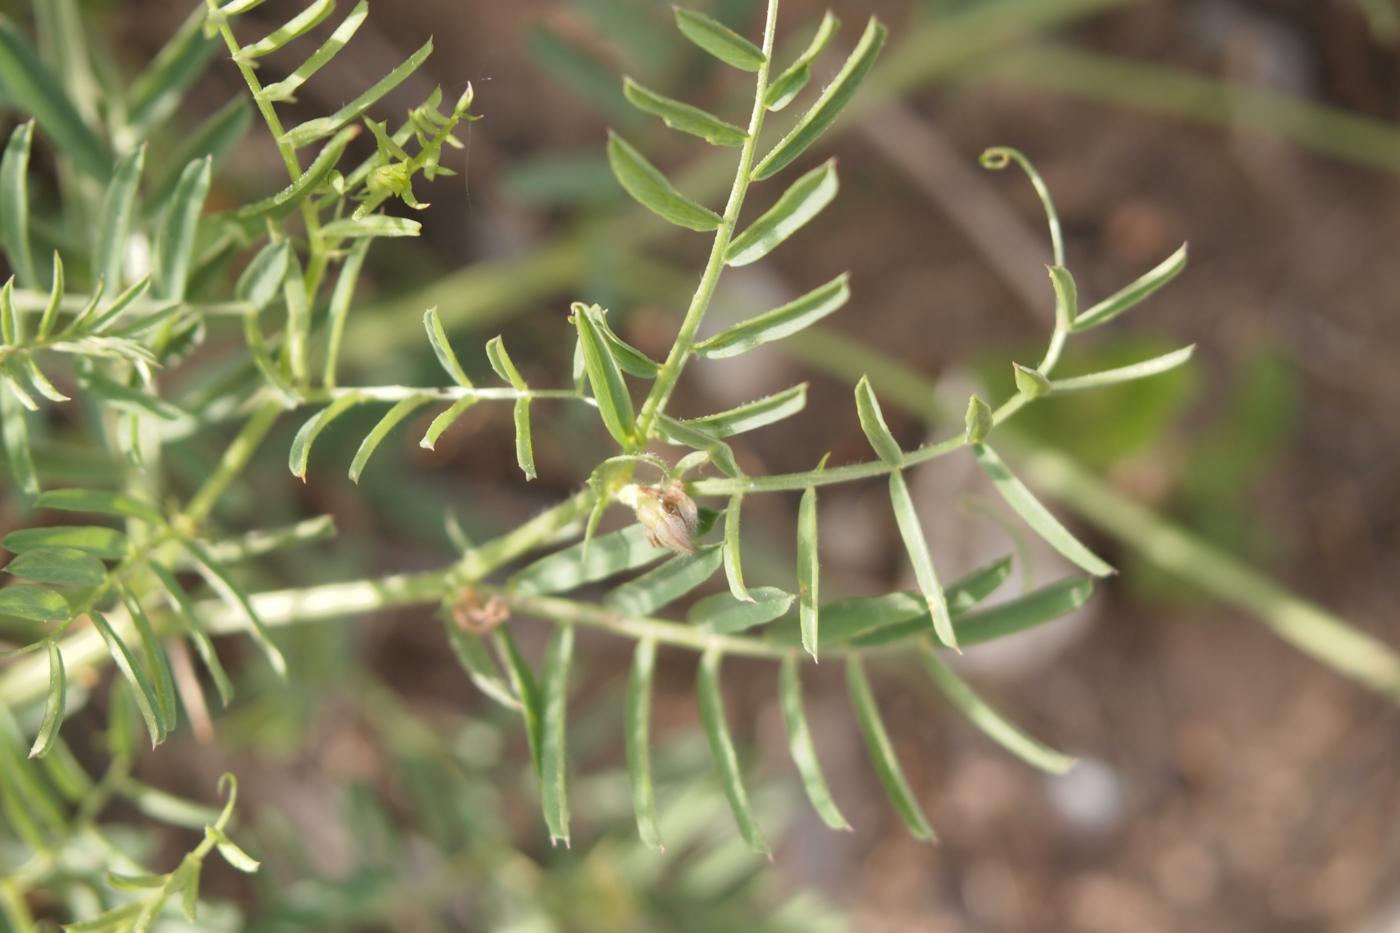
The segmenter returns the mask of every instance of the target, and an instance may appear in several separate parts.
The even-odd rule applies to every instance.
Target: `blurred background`
[[[771,665],[727,664],[730,710],[777,856],[765,864],[740,847],[696,729],[691,658],[662,654],[655,713],[665,856],[634,843],[619,721],[630,644],[588,633],[576,665],[574,849],[550,851],[518,725],[472,691],[428,608],[291,628],[282,637],[303,680],[284,686],[249,655],[239,700],[204,737],[185,730],[136,769],[147,783],[202,800],[225,769],[241,776],[241,842],[265,862],[253,880],[210,871],[205,882],[257,929],[1124,931],[1400,931],[1400,707],[1298,652],[1249,611],[1208,594],[1145,547],[1159,532],[1070,482],[1037,460],[1023,474],[1120,571],[1076,617],[966,654],[963,672],[1014,721],[1084,761],[1063,778],[1041,776],[984,739],[914,669],[882,665],[876,683],[898,750],[942,844],[914,842],[889,808],[865,757],[837,665],[817,667],[807,687],[815,740],[853,833],[828,833],[806,805],[787,757]],[[766,263],[727,274],[711,319],[738,320],[851,270],[854,300],[817,336],[687,371],[674,410],[696,416],[809,380],[807,414],[735,441],[750,472],[806,470],[830,449],[833,464],[869,458],[849,394],[861,371],[880,376],[892,429],[907,447],[947,429],[971,389],[1007,395],[1011,360],[1029,360],[1050,330],[1049,249],[1038,202],[1021,177],[976,167],[986,146],[1014,145],[1043,173],[1064,221],[1068,263],[1089,302],[1115,291],[1189,240],[1187,272],[1117,326],[1075,348],[1065,368],[1085,372],[1195,342],[1195,363],[1165,377],[1035,406],[1017,427],[1023,450],[1039,444],[1108,488],[1395,645],[1400,379],[1399,263],[1400,15],[1388,0],[986,0],[831,2],[846,27],[816,73],[827,81],[871,12],[890,25],[890,45],[850,118],[806,159],[840,158],[841,197]],[[611,179],[602,152],[608,126],[624,131],[692,192],[713,198],[732,168],[627,107],[619,74],[732,117],[747,110],[745,83],[683,42],[654,0],[401,1],[375,3],[353,47],[300,93],[306,113],[328,113],[433,35],[436,53],[379,111],[399,113],[440,83],[449,101],[472,81],[481,115],[449,164],[461,175],[419,187],[424,237],[375,247],[346,342],[347,383],[441,383],[418,321],[436,303],[469,370],[486,368],[480,345],[500,332],[532,385],[566,381],[574,343],[564,319],[571,299],[604,304],[625,340],[664,355],[709,245],[643,221]],[[231,495],[225,519],[272,525],[329,512],[339,534],[261,568],[258,590],[439,566],[452,553],[445,517],[481,539],[572,493],[610,446],[587,412],[536,406],[537,483],[520,481],[505,410],[478,405],[430,452],[395,434],[356,488],[342,474],[372,416],[349,415],[324,434],[306,486],[286,474],[290,421]],[[1027,584],[1062,576],[1060,558],[1017,529],[971,462],[951,457],[915,474],[915,495],[942,572],[951,577],[1012,551]],[[823,495],[824,593],[858,595],[913,585],[882,488],[838,486]],[[187,2],[112,0],[83,4],[125,73],[139,71],[190,12]],[[262,196],[284,182],[277,152],[257,125],[218,167],[212,208]],[[751,499],[747,554],[761,583],[791,575],[794,498]],[[188,127],[245,90],[221,58],[186,105]],[[824,9],[818,2],[784,0],[779,33],[800,50]],[[757,0],[714,0],[699,5],[750,36],[762,31]],[[218,448],[192,440],[172,454],[170,468],[198,478]],[[295,7],[272,1],[239,24],[266,33]],[[521,619],[518,637],[535,657],[548,629]],[[200,351],[211,365],[239,349],[233,338]],[[183,852],[180,832],[158,831],[149,845]]]

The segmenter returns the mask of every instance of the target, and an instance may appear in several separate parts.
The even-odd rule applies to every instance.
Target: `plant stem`
[[[649,439],[657,418],[664,410],[691,352],[697,333],[710,304],[724,268],[725,255],[734,232],[751,179],[750,175],[765,112],[764,100],[767,92],[779,0],[768,0],[762,49],[765,57],[757,72],[755,97],[746,137],[741,149],[738,166],[720,226],[716,230],[708,261],[673,344],[640,413],[637,433],[643,447]]]

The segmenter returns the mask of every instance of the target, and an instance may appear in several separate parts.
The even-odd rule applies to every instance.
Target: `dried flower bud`
[[[618,500],[634,509],[637,519],[646,531],[649,542],[656,547],[666,548],[680,553],[691,554],[695,549],[694,542],[699,520],[697,507],[679,483],[672,482],[659,486],[628,485],[617,493]]]
[[[467,586],[460,590],[451,608],[453,622],[459,629],[478,635],[485,635],[509,619],[510,614],[508,606],[500,596],[493,595],[483,601],[480,593],[475,587]]]

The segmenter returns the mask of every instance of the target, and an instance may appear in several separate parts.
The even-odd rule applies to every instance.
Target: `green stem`
[[[643,444],[649,439],[657,418],[664,410],[691,352],[698,331],[710,304],[724,268],[725,255],[734,232],[751,179],[750,175],[766,108],[764,101],[767,92],[779,0],[769,0],[765,24],[762,47],[765,58],[756,75],[756,93],[746,138],[741,149],[738,166],[720,226],[716,230],[708,261],[671,349],[641,410],[637,433]]]

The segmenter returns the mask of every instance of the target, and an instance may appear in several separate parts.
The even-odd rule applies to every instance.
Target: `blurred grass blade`
[[[632,525],[622,530],[594,537],[585,550],[583,543],[570,546],[531,563],[509,578],[506,585],[518,595],[545,595],[566,592],[588,583],[603,579],[656,561],[668,552],[649,543],[646,530],[640,525]]]
[[[869,753],[883,787],[901,819],[914,837],[921,840],[933,841],[936,837],[915,795],[909,786],[882,720],[880,712],[859,656],[849,655],[846,662],[848,688],[858,724],[865,739]]]
[[[572,625],[562,624],[556,626],[546,649],[542,676],[543,698],[541,740],[541,765],[542,805],[552,844],[563,842],[566,847],[570,845],[566,729],[568,679],[574,646],[574,631]]]
[[[543,696],[533,671],[507,626],[497,627],[493,634],[500,659],[508,674],[512,692],[521,713],[532,763],[538,778],[542,773],[542,758]]]
[[[123,276],[124,258],[138,191],[139,182],[144,169],[146,146],[142,144],[126,154],[117,162],[112,179],[105,192],[94,233],[95,237],[92,262],[94,277],[103,281],[114,292],[120,289]]]
[[[199,573],[228,607],[245,620],[249,634],[266,656],[274,671],[285,679],[287,671],[285,659],[271,638],[270,633],[245,592],[232,579],[225,568],[198,542],[192,539],[182,539],[181,544],[193,559]]]
[[[805,87],[810,80],[812,64],[829,43],[839,28],[840,21],[828,10],[824,15],[813,38],[801,55],[770,83],[763,102],[768,110],[776,112],[785,108]]]
[[[719,118],[699,108],[654,92],[636,83],[630,78],[623,78],[624,97],[638,109],[660,118],[668,127],[698,137],[718,146],[738,146],[747,139],[747,132],[742,128]]]
[[[754,73],[768,60],[761,49],[726,26],[707,15],[697,11],[675,7],[674,12],[677,27],[684,36],[700,48],[722,61],[736,68]]]
[[[921,646],[920,657],[928,674],[951,703],[975,726],[1007,750],[1032,766],[1052,774],[1064,774],[1076,763],[1076,759],[1054,750],[1032,738],[1002,716],[978,696],[937,654],[932,648],[926,644]]]
[[[49,663],[49,687],[43,714],[37,734],[28,754],[28,758],[41,758],[47,755],[53,746],[64,717],[66,701],[66,676],[61,652],[57,643],[50,639],[47,643]]]
[[[723,564],[730,592],[735,599],[746,602],[752,602],[754,598],[746,587],[743,577],[741,551],[741,512],[743,497],[739,492],[730,497],[725,514],[723,549]]]
[[[101,140],[85,122],[57,78],[40,59],[24,36],[8,17],[0,17],[0,99],[8,100],[21,112],[31,115],[54,146],[80,170],[104,183],[109,179],[112,167],[111,157]]]
[[[218,42],[204,35],[203,26],[207,14],[202,9],[193,11],[173,37],[162,47],[150,64],[131,84],[127,94],[125,113],[127,123],[139,138],[145,138],[153,127],[171,115],[186,96],[186,92],[208,65],[218,48]]]
[[[34,120],[16,125],[10,136],[0,161],[0,241],[13,272],[23,287],[36,288],[40,286],[34,265],[29,233],[28,167],[32,143]]]
[[[114,380],[95,368],[81,373],[80,380],[85,389],[95,397],[122,411],[136,415],[150,415],[166,421],[179,421],[186,413],[171,403],[142,389]]]
[[[834,159],[802,175],[790,186],[772,207],[734,238],[725,253],[725,263],[734,267],[745,266],[761,259],[804,226],[834,199],[840,188]]]
[[[293,439],[289,452],[289,469],[293,475],[305,482],[310,450],[319,434],[334,420],[349,409],[363,402],[364,398],[356,392],[338,398],[304,422]]]
[[[763,344],[792,335],[815,323],[845,305],[849,298],[849,274],[844,273],[835,279],[787,304],[730,327],[697,344],[693,350],[697,355],[707,359],[717,359],[736,356]]]
[[[631,450],[635,443],[636,424],[635,413],[628,387],[609,345],[602,337],[595,323],[595,316],[601,316],[601,309],[575,304],[572,317],[577,330],[583,355],[585,370],[602,419],[607,430],[624,450]]]
[[[1008,504],[1034,531],[1063,556],[1094,576],[1106,576],[1114,573],[1114,569],[1090,551],[1069,532],[1010,470],[992,448],[986,445],[974,445],[973,450],[979,464]]]
[[[91,587],[100,585],[106,577],[106,569],[102,562],[87,552],[70,548],[37,548],[17,555],[4,568],[6,573],[32,582],[60,586]]]
[[[424,436],[420,441],[420,447],[431,450],[435,448],[435,444],[440,437],[466,410],[476,404],[478,400],[475,396],[465,396],[454,403],[434,418]]]
[[[395,427],[414,412],[433,400],[431,395],[425,394],[407,397],[390,408],[360,444],[352,460],[348,474],[351,481],[357,483],[370,458],[383,440]]]
[[[131,688],[131,693],[147,729],[153,748],[164,738],[156,697],[148,678],[128,648],[101,613],[94,610],[87,614],[105,642],[116,667]]]
[[[424,326],[431,345],[440,365],[453,379],[460,386],[471,387],[473,384],[460,363],[452,347],[441,322],[437,307],[428,308],[424,315]]]
[[[261,312],[283,291],[292,248],[289,240],[279,239],[270,242],[254,256],[238,279],[235,288],[235,295],[239,300],[248,304],[254,313]]]
[[[887,425],[877,398],[867,376],[862,376],[855,388],[855,398],[859,422],[872,448],[883,462],[892,467],[898,468],[903,463],[903,452]]]
[[[145,665],[152,679],[157,708],[161,721],[162,738],[167,737],[177,726],[177,709],[173,679],[163,648],[151,622],[143,607],[125,586],[119,585],[119,592],[123,603],[127,609],[140,642]]]
[[[680,193],[665,176],[641,155],[637,150],[615,133],[610,132],[607,150],[609,164],[615,177],[624,190],[644,207],[671,223],[692,230],[702,232],[713,230],[721,224],[720,216]]]
[[[627,765],[633,805],[639,836],[643,844],[658,850],[664,849],[657,824],[650,756],[650,733],[651,701],[657,648],[652,638],[642,638],[637,642],[627,689],[624,733]]]
[[[144,500],[130,494],[105,490],[70,488],[58,490],[51,490],[40,495],[35,503],[38,507],[70,512],[109,515],[136,519],[153,525],[160,524],[163,520],[161,513],[155,506]]]
[[[744,601],[727,592],[717,593],[700,600],[688,612],[687,621],[692,628],[716,634],[733,634],[770,622],[785,615],[791,606],[795,596],[781,589],[773,587],[756,587],[750,594],[750,600]]]
[[[212,159],[206,157],[192,162],[184,169],[175,189],[156,240],[153,282],[155,295],[162,299],[183,300],[187,286],[198,223],[210,185]]]
[[[947,645],[956,648],[957,642],[944,592],[938,579],[917,512],[915,508],[902,472],[896,471],[890,474],[889,485],[890,497],[898,528],[915,573],[919,588],[929,608],[934,632]]]
[[[150,562],[149,567],[160,582],[166,598],[175,614],[180,620],[195,647],[196,652],[215,684],[222,706],[226,708],[233,697],[234,690],[210,639],[187,593],[170,569],[156,562]]]
[[[754,181],[761,181],[779,172],[797,158],[832,124],[854,95],[858,87],[878,57],[886,37],[886,29],[879,21],[872,17],[856,46],[833,81],[823,91],[818,99],[787,135],[783,137],[753,169],[751,177]]]
[[[701,719],[714,763],[721,779],[724,790],[742,837],[752,850],[762,855],[771,855],[760,827],[752,810],[742,778],[740,766],[724,711],[724,703],[720,680],[720,670],[723,654],[718,648],[709,648],[702,655],[697,677],[697,695]]]
[[[256,42],[246,45],[239,49],[236,58],[243,62],[249,62],[279,50],[295,39],[311,30],[326,18],[334,9],[334,0],[313,0],[313,2],[272,32]]]
[[[347,44],[368,17],[368,0],[361,0],[341,22],[323,44],[285,79],[263,87],[257,96],[262,100],[272,102],[290,101],[297,89],[325,65]]]
[[[433,43],[431,39],[374,85],[330,116],[312,119],[289,130],[282,138],[283,144],[299,148],[335,133],[348,123],[360,117],[365,111],[404,81],[423,64],[432,52]]]
[[[835,804],[821,768],[805,713],[800,675],[800,661],[797,656],[787,655],[781,663],[779,688],[781,707],[788,738],[790,754],[802,780],[806,794],[813,807],[826,825],[835,830],[851,830],[850,825]]]
[[[1108,322],[1145,300],[1179,274],[1186,266],[1188,251],[1187,244],[1183,243],[1177,250],[1161,263],[1127,286],[1083,312],[1075,320],[1071,329],[1075,332],[1081,332]]]
[[[633,617],[647,616],[689,593],[712,577],[722,564],[722,549],[720,545],[709,545],[700,548],[693,554],[677,554],[661,565],[612,590],[606,598],[606,604],[620,612]]]
[[[725,438],[757,429],[777,422],[800,412],[806,407],[807,384],[803,383],[766,397],[741,405],[729,410],[690,420],[686,423],[718,438]]]
[[[107,560],[119,560],[126,556],[128,547],[127,538],[121,531],[101,526],[62,525],[21,529],[10,533],[0,542],[0,546],[18,554],[40,548],[74,548],[88,552]]]
[[[1052,380],[1051,387],[1054,392],[1074,391],[1097,388],[1150,377],[1164,373],[1183,365],[1193,356],[1195,344],[1156,357],[1122,367],[1081,376]]]

